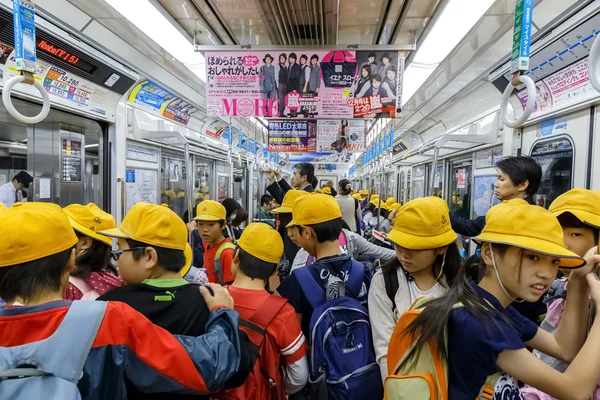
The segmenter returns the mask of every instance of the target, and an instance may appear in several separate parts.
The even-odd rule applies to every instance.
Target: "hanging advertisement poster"
[[[312,152],[316,151],[317,130],[316,121],[301,121],[279,120],[270,120],[268,126],[268,152]]]
[[[244,52],[206,52],[206,92],[208,116],[240,116],[306,118],[333,118],[374,117],[380,115],[384,117],[399,117],[399,103],[395,96],[402,92],[397,89],[402,83],[398,73],[400,59],[397,52],[382,53],[374,53],[379,60],[374,61],[373,78],[376,70],[385,74],[375,82],[371,91],[367,92],[371,85],[371,73],[363,77],[364,82],[369,81],[368,87],[361,81],[360,89],[364,88],[364,92],[358,90],[359,54],[365,60],[369,61],[369,52],[343,51],[321,51],[307,50],[303,51],[281,53],[252,51]],[[359,93],[373,103],[368,112],[356,113],[354,98]],[[387,73],[390,68],[393,72]]]
[[[327,153],[315,152],[313,153],[291,153],[289,156],[289,162],[292,164],[303,162],[309,162],[315,164],[343,164],[352,163],[354,158],[353,153],[343,152],[345,153]]]
[[[177,97],[173,94],[159,85],[149,80],[144,80],[134,87],[128,98],[128,103],[136,105],[140,108],[179,123],[183,125],[187,125],[192,114],[199,110],[187,102]]]
[[[364,144],[365,120],[354,120],[343,119],[339,120],[321,120],[317,121],[317,152],[326,152],[330,151],[340,153],[344,151],[357,152],[362,152],[364,149]]]
[[[460,189],[465,188],[466,186],[466,170],[465,168],[461,168],[460,170],[459,168],[456,174],[457,184],[457,188]]]

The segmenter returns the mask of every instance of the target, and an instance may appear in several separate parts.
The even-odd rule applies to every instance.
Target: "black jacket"
[[[277,203],[282,204],[284,196],[288,191],[292,189],[288,182],[282,179],[269,185],[266,189],[273,197]],[[312,185],[307,185],[303,190],[311,193],[315,191]]]

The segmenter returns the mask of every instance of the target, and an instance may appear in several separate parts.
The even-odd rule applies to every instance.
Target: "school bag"
[[[247,334],[249,340],[240,344],[245,347],[243,351],[251,357],[249,361],[253,367],[242,385],[234,389],[221,392],[216,397],[221,400],[285,400],[285,391],[283,383],[283,375],[280,370],[282,365],[280,351],[273,337],[267,333],[267,328],[287,303],[287,300],[281,297],[270,295],[249,320],[240,319],[239,324],[240,330]]]
[[[389,342],[387,358],[388,364],[388,376],[384,381],[385,393],[385,400],[448,400],[448,365],[439,355],[435,339],[430,337],[426,344],[416,349],[415,354],[410,361],[400,368],[401,363],[415,346],[414,338],[410,335],[405,335],[404,331],[420,314],[425,308],[427,303],[435,298],[432,297],[421,297],[415,301],[409,310],[400,317]],[[495,385],[501,374],[501,372],[488,377],[477,399],[489,399],[493,397]],[[453,308],[463,307],[461,303],[456,303]],[[447,347],[448,337],[446,328],[445,341]]]
[[[73,301],[65,317],[55,332],[47,339],[18,346],[10,347],[0,347],[0,399],[33,399],[56,400],[80,400],[81,396],[77,384],[83,375],[83,367],[101,324],[107,307],[108,302],[78,301]]]
[[[326,269],[340,280],[339,293],[341,297],[328,300],[325,291],[312,275],[309,267],[299,268],[293,271],[305,296],[314,310],[310,321],[309,354],[309,391],[312,398],[322,400],[350,400],[381,399],[383,395],[380,370],[375,355],[368,312],[356,298],[361,289],[364,279],[364,265],[353,260],[348,281],[344,284],[343,276],[322,264],[314,263]]]
[[[221,260],[222,253],[227,249],[231,249],[235,251],[236,246],[230,242],[224,242],[219,248],[215,256],[214,265],[214,272],[220,284],[223,285],[225,284],[224,279],[224,274],[222,265]]]
[[[95,289],[90,285],[83,279],[77,277],[69,276],[69,283],[73,284],[83,295],[80,300],[96,300],[99,296]]]

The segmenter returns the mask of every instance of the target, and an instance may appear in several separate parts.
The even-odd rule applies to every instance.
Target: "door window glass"
[[[556,140],[540,142],[535,145],[532,150],[531,155],[542,167],[542,179],[540,187],[534,199],[538,205],[548,208],[554,199],[572,188],[573,155],[573,148],[571,143],[567,138],[556,139]]]
[[[471,207],[471,187],[472,165],[459,164],[461,165],[453,165],[450,172],[451,195],[450,198],[450,212],[456,213],[458,215],[465,218],[469,218]]]
[[[161,202],[168,205],[171,210],[181,217],[183,217],[186,210],[187,210],[186,203],[185,182],[186,182],[184,166],[184,160],[182,159],[166,157],[161,157],[161,178],[162,182],[161,189]]]

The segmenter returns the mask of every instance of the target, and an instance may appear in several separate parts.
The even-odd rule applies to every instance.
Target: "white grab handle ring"
[[[37,88],[41,95],[42,99],[42,110],[37,116],[31,117],[25,116],[20,113],[16,109],[12,103],[10,92],[15,85],[24,81],[25,77],[21,75],[11,78],[3,87],[2,99],[5,106],[10,115],[14,117],[17,121],[28,124],[36,124],[44,120],[48,116],[50,109],[50,100],[48,94],[42,84],[38,81],[34,81],[33,86]]]
[[[591,86],[597,91],[600,92],[600,33],[598,33],[595,38],[592,46],[590,52],[588,59],[588,74]]]
[[[510,120],[508,116],[508,103],[514,87],[510,80],[502,96],[501,109],[501,116],[504,124],[511,128],[517,128],[523,125],[532,114],[535,106],[536,96],[536,87],[534,81],[529,76],[521,75],[518,80],[526,86],[528,93],[528,99],[523,114],[516,120]]]

